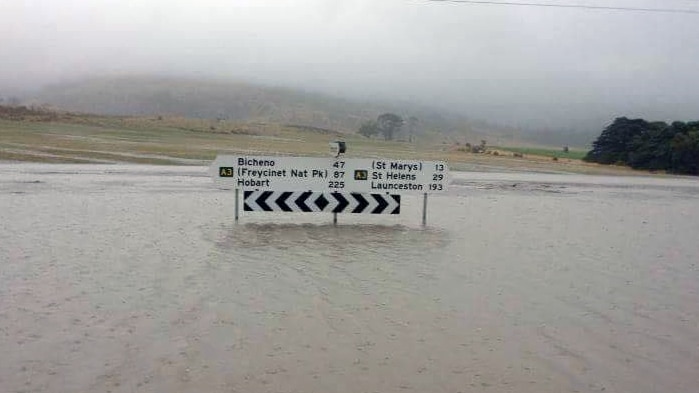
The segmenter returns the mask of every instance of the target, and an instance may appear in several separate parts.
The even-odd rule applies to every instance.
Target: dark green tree
[[[670,126],[663,122],[648,123],[648,128],[633,138],[629,147],[627,163],[631,167],[636,169],[659,170],[663,170],[669,168],[671,163],[671,148],[670,143],[676,131]]]
[[[369,138],[375,136],[379,133],[379,130],[377,121],[371,120],[370,120],[361,124],[361,125],[358,131],[359,134]]]
[[[625,163],[635,169],[660,170],[665,170],[672,173],[699,175],[699,122],[674,122],[669,125],[663,122],[655,122],[649,123],[642,119],[630,120],[626,118],[618,118],[604,130],[598,139],[594,142],[592,150],[586,155],[585,160],[605,164]]]
[[[385,113],[377,117],[377,121],[379,132],[383,135],[385,140],[392,140],[397,132],[399,132],[404,123],[403,119],[399,116],[395,114],[391,113]]]
[[[673,138],[671,142],[672,153],[671,162],[671,171],[677,173],[699,175],[699,125],[696,127],[690,127],[686,133],[677,133]]]
[[[625,117],[614,119],[614,122],[607,127],[593,144],[593,148],[584,158],[585,161],[601,163],[602,164],[612,164],[619,163],[624,164],[628,163],[629,153],[635,137],[639,136],[648,131],[650,127],[649,123],[642,119],[629,119]]]

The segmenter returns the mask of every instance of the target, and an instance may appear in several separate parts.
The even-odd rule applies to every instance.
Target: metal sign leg
[[[335,225],[336,227],[337,223],[337,213],[333,213],[333,225]]]
[[[422,222],[422,226],[426,226],[427,210],[427,193],[424,193],[423,196],[423,207]]]
[[[237,224],[239,217],[239,190],[237,187],[235,190],[235,221]]]

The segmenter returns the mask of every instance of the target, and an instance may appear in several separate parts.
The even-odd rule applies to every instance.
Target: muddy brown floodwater
[[[331,215],[247,213],[234,225],[233,192],[216,189],[203,167],[188,167],[1,164],[0,169],[0,391],[5,392],[665,392],[699,392],[699,179],[604,177],[510,173],[456,173],[449,194],[429,197],[428,228],[420,228],[420,197],[404,197],[401,216],[339,215],[339,225],[333,228]]]

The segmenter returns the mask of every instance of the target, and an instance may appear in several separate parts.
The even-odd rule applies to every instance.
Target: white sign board
[[[405,193],[436,193],[446,191],[448,183],[448,168],[445,162],[437,161],[377,159],[303,157],[287,157],[243,155],[219,155],[210,167],[210,175],[221,185],[244,190],[295,191],[323,191],[404,194]]]

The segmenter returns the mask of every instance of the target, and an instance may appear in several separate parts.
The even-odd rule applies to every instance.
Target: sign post
[[[426,226],[427,210],[427,193],[424,193],[423,196],[423,208],[422,221],[422,225],[423,227]]]
[[[237,187],[235,190],[235,221],[237,222],[239,218],[239,190]]]
[[[210,166],[210,173],[216,183],[236,190],[236,221],[238,217],[239,190],[243,190],[243,211],[319,212],[330,212],[334,213],[333,222],[337,223],[337,213],[400,214],[400,196],[404,194],[423,194],[423,225],[426,225],[427,193],[441,193],[447,191],[449,170],[445,162],[439,161],[405,160],[332,157],[304,157],[237,155],[219,155]]]

